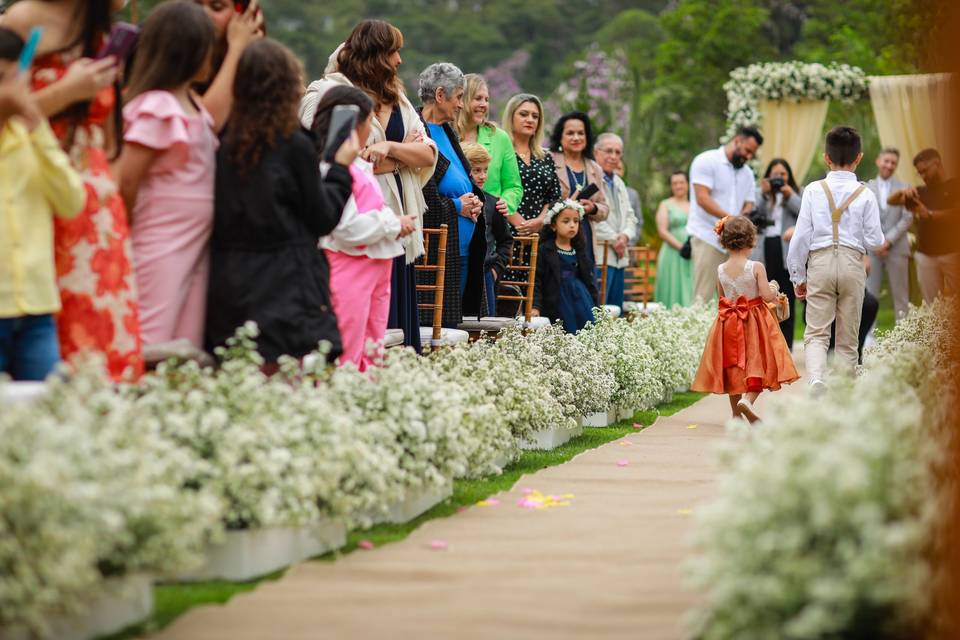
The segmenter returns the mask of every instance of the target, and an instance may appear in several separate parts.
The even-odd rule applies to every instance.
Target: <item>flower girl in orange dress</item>
[[[759,419],[754,409],[754,403],[763,389],[778,390],[783,383],[791,383],[799,378],[798,374],[776,318],[766,304],[777,299],[777,292],[770,286],[764,265],[748,259],[756,240],[756,229],[748,218],[738,216],[722,218],[715,227],[722,245],[729,255],[727,261],[718,267],[718,287],[719,301],[718,316],[708,337],[699,368],[691,388],[695,391],[728,394],[734,417],[746,417],[751,423]]]

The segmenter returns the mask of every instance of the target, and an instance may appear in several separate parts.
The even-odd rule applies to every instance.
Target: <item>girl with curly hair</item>
[[[586,243],[583,226],[584,206],[576,200],[567,199],[555,203],[545,214],[539,249],[533,305],[533,316],[542,316],[554,321],[560,320],[568,333],[575,333],[594,320],[593,308],[598,305],[599,294],[594,277],[594,268],[586,253]]]
[[[778,390],[782,384],[796,381],[799,377],[776,318],[765,303],[774,302],[778,296],[777,288],[768,281],[764,264],[749,259],[757,239],[756,228],[750,220],[742,216],[728,216],[718,221],[715,230],[722,246],[728,253],[728,259],[718,267],[717,291],[719,295],[718,316],[708,337],[697,374],[691,387],[693,391],[728,394],[734,418],[744,417],[752,423],[758,420],[754,405],[763,389]]]
[[[325,176],[321,177],[318,155],[312,137],[302,130],[296,113],[302,91],[300,63],[286,47],[265,38],[249,45],[241,56],[234,86],[234,106],[230,122],[218,152],[205,344],[209,350],[225,343],[238,326],[251,319],[260,326],[259,351],[269,366],[284,354],[300,358],[316,349],[321,339],[330,343],[330,360],[341,354],[341,342],[330,297],[328,267],[324,254],[316,248],[320,237],[331,233],[338,225],[344,205],[351,194],[352,180],[348,167],[358,155],[355,135],[341,146]]]

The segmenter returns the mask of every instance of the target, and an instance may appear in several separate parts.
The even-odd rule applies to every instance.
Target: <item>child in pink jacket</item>
[[[398,216],[385,202],[371,164],[358,158],[349,168],[353,180],[352,195],[345,207],[339,224],[331,235],[321,238],[320,243],[329,263],[331,295],[343,349],[339,361],[341,366],[351,361],[363,372],[379,358],[388,321],[393,258],[405,252],[399,239],[414,231],[415,216]],[[361,90],[347,85],[330,88],[318,105],[312,128],[319,148],[323,146],[334,106],[355,105],[359,110],[356,131],[362,145],[369,139],[373,115],[373,101]]]

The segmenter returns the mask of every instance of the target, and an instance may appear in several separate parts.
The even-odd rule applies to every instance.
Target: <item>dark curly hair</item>
[[[756,228],[752,222],[747,218],[743,216],[728,216],[724,221],[723,231],[720,235],[720,242],[722,247],[729,251],[735,251],[754,247],[756,240]]]
[[[579,120],[584,124],[586,143],[583,153],[584,157],[589,159],[593,159],[594,137],[593,138],[591,123],[589,117],[586,113],[578,111],[572,111],[561,116],[556,123],[551,134],[550,147],[550,151],[562,151],[561,143],[564,126],[568,120]]]
[[[395,69],[388,61],[388,57],[401,49],[404,43],[402,33],[394,25],[382,20],[367,19],[357,24],[346,40],[337,58],[338,70],[355,85],[363,90],[374,99],[378,107],[395,105],[399,102],[403,87]]]
[[[130,76],[130,81],[125,97],[127,102],[139,95],[151,90],[172,90],[192,80],[209,60],[215,41],[215,26],[203,8],[185,0],[176,0],[159,5],[145,21],[137,44],[137,53]]]
[[[248,172],[258,165],[265,151],[274,148],[280,140],[290,136],[300,128],[298,109],[302,91],[302,66],[290,50],[274,40],[262,39],[247,46],[239,60],[233,90],[234,103],[224,142],[227,148],[230,160],[236,164],[241,174]]]
[[[329,89],[318,103],[311,129],[314,134],[317,151],[322,152],[325,145],[327,136],[334,107],[341,105],[355,105],[358,109],[357,124],[361,123],[369,117],[373,107],[373,100],[363,91],[355,87],[343,85],[339,85]],[[364,139],[360,144],[367,144]]]
[[[577,235],[571,241],[571,245],[577,252],[584,251],[586,247],[584,233],[584,225],[589,223],[585,217],[581,217]],[[553,226],[553,221],[551,224],[545,225],[540,232],[541,242],[549,240],[555,241],[556,237],[556,232]],[[556,204],[557,203],[551,203],[551,208]],[[559,213],[552,219],[555,220]]]

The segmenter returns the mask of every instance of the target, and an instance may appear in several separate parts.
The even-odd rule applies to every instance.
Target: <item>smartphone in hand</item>
[[[322,160],[332,163],[337,152],[342,145],[349,137],[356,127],[359,112],[359,108],[355,105],[337,105],[333,109],[322,156]]]
[[[119,62],[123,62],[129,57],[136,45],[139,35],[139,27],[125,22],[116,22],[113,27],[108,40],[98,53],[96,59],[101,59],[112,56]]]

